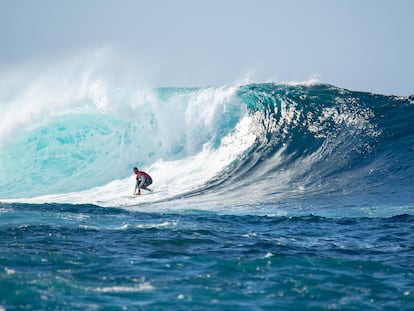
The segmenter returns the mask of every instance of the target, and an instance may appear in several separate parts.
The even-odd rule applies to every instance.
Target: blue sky
[[[355,90],[401,95],[414,94],[414,0],[295,0],[291,1],[265,0],[211,0],[207,1],[189,0],[141,1],[117,0],[70,0],[66,1],[48,0],[0,0],[0,70],[4,72],[34,64],[51,66],[79,54],[86,64],[102,49],[111,53],[104,65],[106,74],[113,72],[121,76],[124,68],[130,74],[141,75],[141,80],[148,77],[155,86],[201,86],[230,84],[248,79],[258,82],[273,81],[277,82],[304,81],[316,75],[320,81]]]

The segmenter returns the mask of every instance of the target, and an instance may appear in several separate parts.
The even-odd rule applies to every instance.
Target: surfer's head
[[[138,172],[138,168],[136,167],[134,167],[133,170],[134,172]]]

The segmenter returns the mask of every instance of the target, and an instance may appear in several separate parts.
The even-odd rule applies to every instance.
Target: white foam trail
[[[149,282],[144,282],[142,283],[137,285],[131,286],[119,286],[103,287],[99,287],[91,289],[92,290],[99,293],[128,293],[143,292],[147,292],[154,291],[155,287]]]

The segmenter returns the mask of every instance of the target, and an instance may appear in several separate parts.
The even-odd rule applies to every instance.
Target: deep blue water
[[[20,126],[0,136],[0,310],[44,309],[73,310],[117,309],[138,310],[362,310],[414,310],[414,132],[414,98],[355,92],[321,84],[311,85],[252,84],[240,86],[183,89],[161,88],[142,93],[128,89],[107,90],[104,104],[94,97],[67,99],[55,107],[42,110],[36,115],[24,108],[14,122]],[[154,193],[131,198],[134,182],[131,172],[132,165],[138,165],[154,177]],[[10,118],[11,105],[3,105],[3,114]]]
[[[331,309],[410,310],[413,306],[414,270],[414,216],[405,215],[383,218],[328,218],[316,216],[286,217],[274,217],[251,215],[226,215],[209,212],[190,211],[174,214],[131,212],[114,208],[104,208],[88,205],[11,205],[2,208],[0,291],[2,295],[2,304],[5,309],[96,309],[107,308],[188,310],[193,309],[224,310],[271,310]]]

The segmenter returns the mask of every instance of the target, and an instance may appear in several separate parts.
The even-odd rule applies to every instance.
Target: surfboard
[[[138,195],[125,195],[120,197],[124,198],[136,198],[140,196]]]
[[[141,190],[141,195],[124,195],[120,197],[127,198],[133,198],[142,197],[140,196],[145,195],[143,196],[154,193],[154,191],[153,190],[149,191],[143,192]]]

